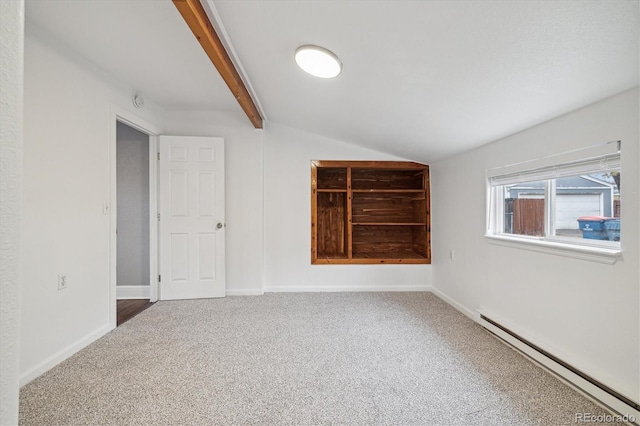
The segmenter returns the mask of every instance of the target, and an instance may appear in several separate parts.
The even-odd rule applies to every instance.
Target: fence
[[[544,199],[505,199],[505,232],[521,235],[544,236]]]

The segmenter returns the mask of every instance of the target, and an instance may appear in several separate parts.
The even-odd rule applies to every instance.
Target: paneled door
[[[225,297],[225,250],[224,140],[220,138],[203,137],[159,136],[159,174],[160,272],[159,299],[164,300]]]

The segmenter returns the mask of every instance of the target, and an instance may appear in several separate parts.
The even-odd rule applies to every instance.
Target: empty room
[[[495,1],[61,0],[4,0],[0,1],[1,111],[1,425],[511,425],[640,424],[640,0]]]

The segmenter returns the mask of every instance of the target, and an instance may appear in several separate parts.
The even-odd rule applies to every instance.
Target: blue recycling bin
[[[585,239],[605,240],[609,239],[605,223],[607,220],[607,218],[598,216],[586,216],[578,218],[579,227]]]
[[[620,218],[612,218],[611,219],[607,219],[604,223],[607,234],[608,240],[613,241],[620,241]]]

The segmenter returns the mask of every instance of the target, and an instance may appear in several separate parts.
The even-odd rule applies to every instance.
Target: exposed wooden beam
[[[253,100],[209,19],[204,9],[199,0],[173,0],[174,4],[212,62],[255,128],[259,129],[263,128],[263,120]]]

